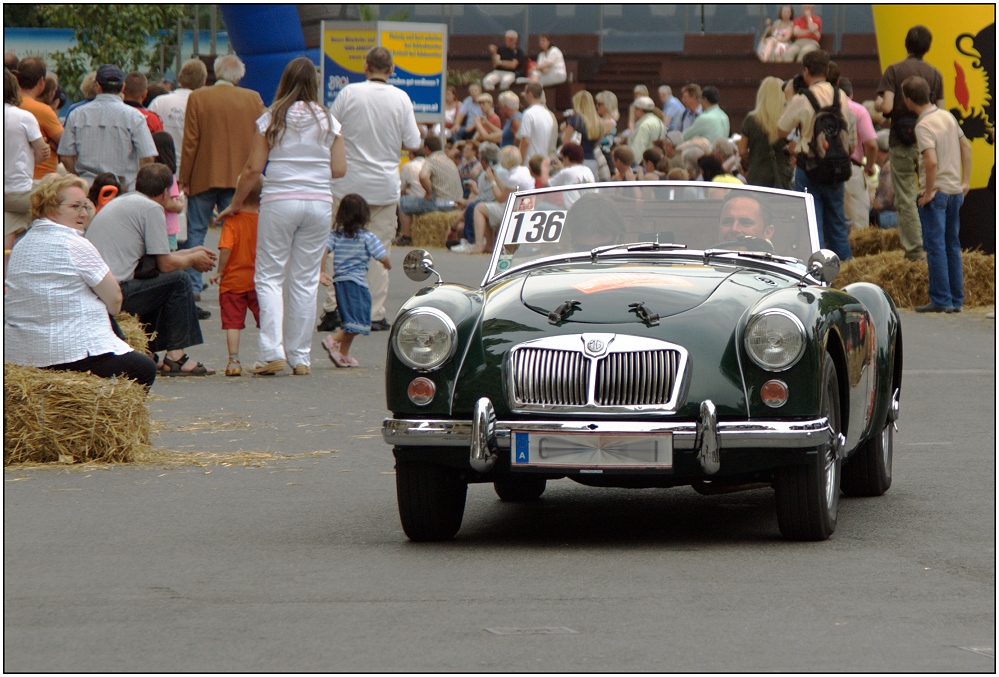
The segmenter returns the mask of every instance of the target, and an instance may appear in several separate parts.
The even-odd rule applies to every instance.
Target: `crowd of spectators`
[[[968,192],[962,172],[971,171],[951,126],[938,122],[922,135],[912,133],[912,126],[942,104],[942,76],[922,60],[932,40],[926,27],[913,27],[906,39],[909,58],[886,69],[876,101],[854,102],[849,74],[843,74],[819,46],[821,20],[805,5],[797,19],[789,5],[764,35],[760,55],[764,59],[799,59],[801,73],[788,81],[763,78],[754,105],[737,131],[724,110],[724,91],[697,83],[661,83],[655,102],[644,85],[636,85],[626,122],[613,92],[577,89],[570,109],[558,115],[546,104],[545,87],[565,81],[565,57],[546,34],[535,62],[526,57],[513,30],[506,33],[503,47],[490,46],[493,69],[460,102],[453,88],[447,88],[444,124],[434,130],[418,123],[406,93],[388,83],[393,70],[392,53],[375,47],[366,55],[363,82],[345,87],[328,110],[322,104],[315,66],[307,58],[294,59],[285,69],[274,102],[268,109],[256,92],[238,86],[246,68],[235,54],[218,57],[214,64],[215,84],[206,87],[207,69],[200,59],[184,63],[175,88],[109,63],[86,75],[81,84],[85,99],[68,107],[42,58],[5,59],[5,251],[19,238],[35,249],[48,243],[65,251],[57,263],[80,278],[73,301],[87,308],[94,344],[109,349],[107,364],[124,364],[122,374],[148,366],[119,358],[123,349],[106,335],[114,320],[97,321],[95,299],[112,315],[120,308],[138,315],[156,333],[149,355],[162,375],[203,375],[213,371],[187,356],[186,350],[203,342],[199,324],[211,315],[197,306],[205,273],[214,270],[217,255],[203,246],[210,222],[233,220],[214,281],[226,285],[222,327],[237,333],[229,345],[228,375],[239,375],[238,333],[249,309],[259,319],[259,358],[249,372],[308,374],[319,276],[331,283],[323,301],[319,330],[334,331],[344,324],[337,306],[349,302],[351,337],[391,327],[385,304],[389,281],[386,266],[371,264],[366,280],[352,274],[350,282],[362,288],[365,300],[338,284],[334,262],[363,246],[367,255],[386,262],[392,245],[412,244],[413,216],[429,212],[459,210],[446,242],[455,253],[491,252],[505,200],[513,191],[600,181],[705,181],[809,191],[815,197],[820,244],[849,260],[850,228],[897,225],[908,258],[922,258],[926,222],[932,219],[936,280],[953,267],[955,195]],[[808,170],[816,154],[810,148],[819,107],[838,107],[853,173],[846,179],[828,183]],[[18,244],[7,287],[19,313],[30,312],[30,296],[46,289],[33,278],[27,244]],[[85,364],[91,354],[52,348],[48,357],[8,354],[13,361]],[[962,295],[952,280],[937,283],[931,309],[959,310]],[[343,329],[326,349],[337,366],[353,366]],[[352,225],[328,242],[334,214],[349,195]],[[918,190],[947,162],[931,201]],[[87,246],[72,244],[60,226],[86,235]],[[23,237],[30,224],[60,236]],[[369,326],[358,320],[358,307],[370,312]]]

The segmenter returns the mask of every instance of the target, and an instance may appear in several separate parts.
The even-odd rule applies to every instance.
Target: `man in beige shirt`
[[[809,192],[814,198],[820,246],[830,248],[844,261],[852,258],[844,206],[844,183],[822,184],[809,179],[803,168],[803,158],[808,155],[813,135],[814,122],[817,112],[804,94],[795,94],[778,121],[778,134],[784,138],[797,128],[800,132],[799,154],[794,176],[796,190]],[[841,114],[848,128],[848,146],[845,151],[850,154],[857,142],[856,124],[852,113],[849,108],[848,97],[826,81],[826,74],[829,64],[829,54],[822,49],[807,53],[803,60],[803,76],[805,83],[821,108],[831,106],[836,97],[839,101]]]
[[[962,264],[960,240],[960,209],[970,186],[972,148],[953,115],[931,103],[930,84],[920,76],[911,76],[902,82],[901,91],[905,106],[918,115],[915,131],[919,156],[917,203],[929,273],[929,303],[915,308],[916,312],[960,312],[964,301]]]
[[[245,74],[245,66],[236,55],[222,55],[215,60],[214,71],[217,81],[214,86],[195,89],[188,98],[184,121],[184,130],[178,178],[179,187],[188,197],[188,237],[179,249],[190,249],[203,245],[213,208],[221,212],[230,204],[235,191],[236,180],[246,162],[257,131],[255,121],[266,110],[258,92],[236,86]],[[201,273],[189,268],[196,300],[200,300],[202,285]]]

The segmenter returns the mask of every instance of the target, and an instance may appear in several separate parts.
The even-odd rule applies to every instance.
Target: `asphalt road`
[[[838,530],[826,543],[787,543],[779,538],[770,489],[705,498],[689,490],[597,490],[561,480],[536,505],[502,505],[489,485],[471,485],[463,527],[451,544],[412,544],[404,537],[396,511],[392,454],[378,434],[384,414],[385,331],[354,342],[361,370],[335,370],[315,341],[313,375],[157,380],[150,403],[159,446],[195,454],[201,464],[4,471],[4,672],[359,671],[995,672],[995,582],[995,324],[980,313],[926,317],[904,312],[905,373],[892,488],[883,498],[841,500]],[[226,354],[214,290],[206,292],[206,345],[191,349],[191,355],[221,370]],[[479,282],[486,259],[435,252],[446,280]],[[419,286],[402,275],[399,250],[393,252],[392,310]],[[244,335],[243,363],[253,361],[255,329]]]

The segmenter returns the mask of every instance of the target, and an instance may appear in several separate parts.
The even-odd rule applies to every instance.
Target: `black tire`
[[[783,537],[790,540],[807,541],[825,540],[834,532],[837,520],[841,461],[838,457],[838,443],[834,443],[818,448],[814,463],[783,468],[776,473],[774,484],[779,529]],[[839,435],[841,428],[840,401],[836,367],[831,357],[826,353],[824,365],[821,409],[822,415],[828,418],[835,436]]]
[[[890,488],[892,480],[893,435],[895,427],[889,421],[877,435],[862,444],[854,454],[844,463],[841,485],[844,494],[848,496],[881,496]]]
[[[546,478],[523,477],[521,478],[507,478],[499,479],[494,482],[494,488],[496,493],[503,502],[526,502],[538,500],[546,489]]]
[[[452,539],[460,528],[466,500],[467,484],[462,478],[459,470],[445,466],[426,462],[396,460],[397,498],[400,517],[405,534],[411,541],[443,541]]]

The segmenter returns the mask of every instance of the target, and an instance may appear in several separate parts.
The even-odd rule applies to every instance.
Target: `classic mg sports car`
[[[478,288],[442,282],[428,251],[409,251],[403,267],[412,280],[437,282],[420,290],[403,306],[390,334],[386,373],[388,417],[383,424],[383,439],[395,449],[398,508],[405,534],[414,542],[452,539],[461,526],[468,483],[491,482],[502,501],[536,501],[550,480],[566,478],[588,486],[636,488],[690,486],[704,495],[773,486],[780,534],[791,540],[823,540],[835,531],[840,491],[849,496],[881,496],[891,484],[893,433],[898,416],[902,368],[902,331],[893,299],[877,286],[859,282],[838,290],[830,286],[840,267],[835,253],[819,248],[813,199],[806,193],[705,183],[641,182],[577,186],[517,193],[509,198],[484,280]]]

